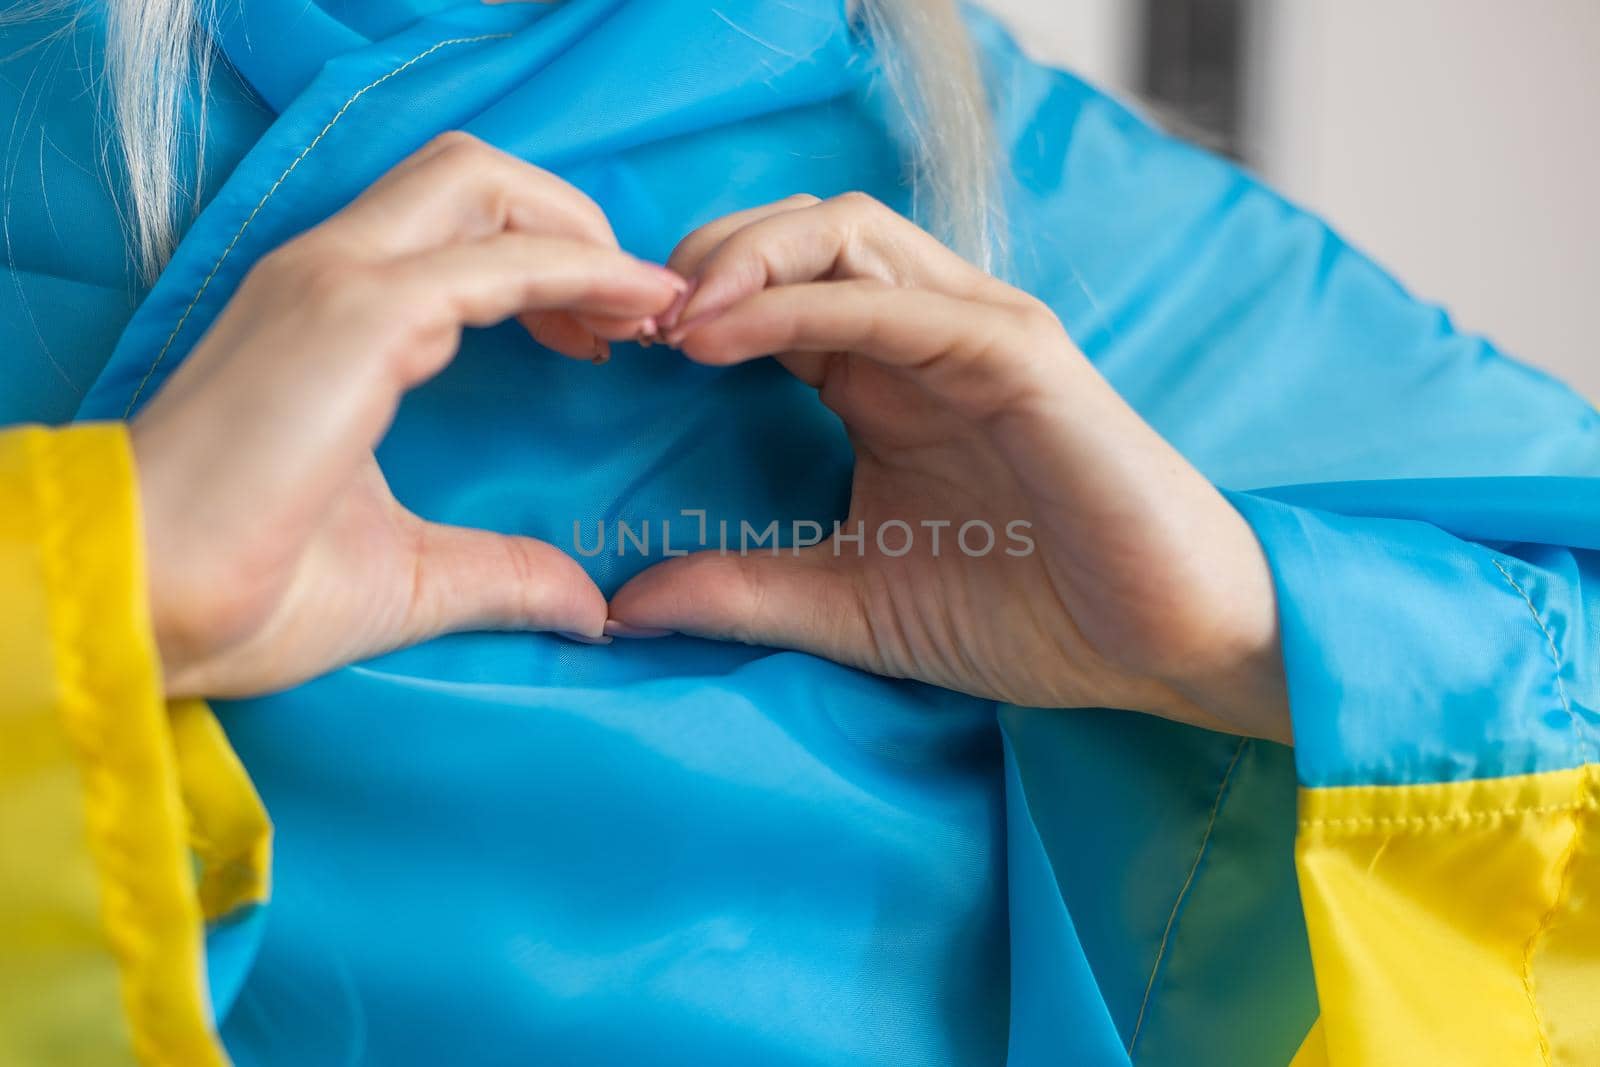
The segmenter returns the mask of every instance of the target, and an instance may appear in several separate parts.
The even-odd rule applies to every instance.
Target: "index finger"
[[[778,353],[848,353],[905,374],[965,416],[979,419],[1040,391],[1065,362],[1042,355],[1066,337],[1054,315],[1043,304],[996,305],[921,289],[897,287],[871,279],[786,285],[757,292],[721,314],[689,324],[678,346],[690,359],[706,365],[727,366]]]
[[[604,213],[593,200],[561,178],[462,132],[443,134],[393,168],[347,206],[306,236],[313,240],[336,241],[361,251],[365,258],[394,259],[457,241],[474,241],[507,231],[569,238],[615,249],[618,242]]]
[[[712,246],[707,238],[696,243],[694,262],[685,252],[673,253],[673,267],[698,282],[694,293],[669,326],[668,342],[682,336],[691,322],[713,315],[766,288],[825,280],[872,279],[890,284],[921,287],[959,297],[973,296],[989,278],[908,219],[864,194],[845,194],[831,200],[729,219],[741,223],[717,232],[721,239]]]

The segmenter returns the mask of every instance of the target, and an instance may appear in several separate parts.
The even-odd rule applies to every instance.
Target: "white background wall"
[[[1133,82],[1138,28],[1134,21],[1138,6],[1125,0],[978,0],[984,6],[1001,17],[1021,44],[1037,59],[1067,67],[1104,86],[1122,89]]]
[[[1286,193],[1321,213],[1425,298],[1445,305],[1465,328],[1485,333],[1514,355],[1548,368],[1600,401],[1600,0],[1258,0],[1249,54],[1248,150],[1253,164]],[[1035,53],[1123,91],[1133,83],[1137,32],[1127,0],[985,0]]]

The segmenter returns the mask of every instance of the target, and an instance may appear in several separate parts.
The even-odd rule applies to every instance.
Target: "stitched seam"
[[[1583,797],[1570,802],[1529,807],[1517,806],[1481,811],[1464,811],[1412,816],[1388,816],[1314,817],[1300,820],[1299,825],[1303,829],[1332,828],[1360,829],[1365,828],[1415,827],[1420,828],[1439,827],[1511,817],[1580,812],[1600,808],[1600,799],[1593,797]]]
[[[326,124],[277,178],[248,215],[202,282],[135,390],[124,412],[124,418],[131,417],[135,405],[211,283],[224,263],[262,209],[299,165],[341,119],[360,97],[402,73],[412,66],[445,47],[511,37],[511,33],[495,33],[449,39],[438,42],[353,93]]]
[[[1209,846],[1231,778],[1249,742],[1248,738],[1240,740],[1220,781],[1203,836],[1185,880],[1178,893],[1162,934],[1128,1045],[1128,1053],[1131,1061],[1137,1043],[1160,969],[1181,908],[1189,894]]]
[[[1566,904],[1571,888],[1571,877],[1579,844],[1583,834],[1583,819],[1576,809],[1572,815],[1572,834],[1559,863],[1557,895],[1524,946],[1522,965],[1522,984],[1535,1025],[1542,1060],[1546,1067],[1552,1067],[1553,1059],[1547,1031],[1537,998],[1533,973],[1533,963],[1536,952]]]
[[[1558,863],[1557,888],[1555,897],[1524,945],[1521,973],[1522,985],[1535,1026],[1541,1058],[1546,1067],[1552,1067],[1552,1054],[1545,1021],[1538,1002],[1533,974],[1533,962],[1538,949],[1564,907],[1570,894],[1572,873],[1583,830],[1582,809],[1591,798],[1583,796],[1591,776],[1587,771],[1578,786],[1580,793],[1579,802],[1571,808],[1572,835]],[[1499,560],[1491,560],[1494,566],[1517,594],[1522,598],[1547,644],[1555,668],[1555,687],[1558,698],[1569,719],[1582,762],[1587,766],[1590,762],[1587,735],[1568,697],[1563,680],[1563,663],[1557,643],[1529,594]]]
[[[1571,724],[1581,763],[1586,764],[1593,762],[1589,747],[1587,735],[1568,696],[1563,679],[1564,665],[1557,643],[1529,594],[1504,565],[1498,560],[1492,560],[1493,565],[1526,605],[1534,621],[1544,638],[1555,669],[1554,683],[1557,697]]]

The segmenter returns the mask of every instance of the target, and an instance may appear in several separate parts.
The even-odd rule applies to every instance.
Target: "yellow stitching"
[[[1184,882],[1175,900],[1162,935],[1128,1046],[1130,1061],[1138,1040],[1157,976],[1180,909],[1190,890],[1209,845],[1231,777],[1249,741],[1241,738],[1220,781],[1201,842]]]
[[[1553,1063],[1547,1031],[1536,996],[1532,970],[1536,951],[1562,909],[1569,895],[1572,870],[1583,831],[1582,810],[1593,808],[1595,797],[1581,794],[1593,779],[1587,772],[1579,783],[1580,799],[1571,809],[1573,827],[1571,838],[1558,865],[1557,895],[1524,946],[1521,977],[1524,990],[1535,1025],[1542,1059],[1546,1067]],[[1574,710],[1564,686],[1562,658],[1557,643],[1529,594],[1499,560],[1492,560],[1493,565],[1523,600],[1546,641],[1555,669],[1555,687],[1558,698],[1569,719],[1582,762],[1586,765],[1591,763],[1587,733]]]
[[[124,412],[124,418],[130,417],[139,398],[205,292],[225,261],[258,214],[283,183],[360,97],[437,51],[449,46],[511,37],[511,33],[496,33],[442,40],[352,94],[320,131],[280,175],[255,206],[223,251],[201,284],[138,385]]]
[[[1600,804],[1594,797],[1586,797],[1572,802],[1534,807],[1511,807],[1482,811],[1465,811],[1413,816],[1327,817],[1313,817],[1300,820],[1298,825],[1303,829],[1331,828],[1372,829],[1392,827],[1408,827],[1427,828],[1482,821],[1486,822],[1501,818],[1577,812],[1596,809]]]
[[[1578,798],[1571,802],[1530,807],[1511,807],[1486,811],[1462,811],[1436,815],[1357,818],[1306,819],[1300,822],[1301,829],[1335,826],[1372,829],[1401,826],[1428,828],[1491,820],[1502,817],[1559,814],[1571,815],[1573,834],[1557,863],[1558,881],[1556,897],[1524,944],[1520,979],[1535,1025],[1542,1062],[1548,1067],[1553,1064],[1551,1049],[1534,988],[1533,961],[1539,947],[1566,905],[1572,886],[1572,875],[1583,830],[1585,813],[1600,809],[1600,796],[1595,795],[1594,788],[1599,781],[1593,765],[1587,765],[1577,785]]]

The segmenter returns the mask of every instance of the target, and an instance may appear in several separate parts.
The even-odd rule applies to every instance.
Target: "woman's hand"
[[[793,555],[701,553],[661,563],[637,577],[612,598],[612,633],[665,629],[800,649],[860,667],[1023,705],[1122,707],[1257,736],[1290,738],[1271,575],[1253,532],[1213,486],[1132,411],[1087,362],[1045,305],[971,267],[924,232],[866,196],[849,195],[825,202],[803,196],[725,218],[686,238],[668,264],[694,282],[692,295],[662,318],[665,338],[698,363],[727,366],[772,353],[843,419],[857,453],[847,536],[864,529],[864,543],[832,539]]]
[[[576,359],[603,358],[606,339],[635,335],[673,302],[684,286],[674,274],[621,253],[601,211],[572,186],[461,133],[432,141],[334,217],[260,261],[189,358],[130,427],[143,498],[153,619],[170,695],[237,696],[283,688],[338,665],[446,632],[465,628],[546,629],[599,638],[607,615],[603,596],[573,559],[543,542],[423,522],[395,502],[372,455],[404,392],[438,373],[456,353],[462,329],[518,317],[539,341]]]

